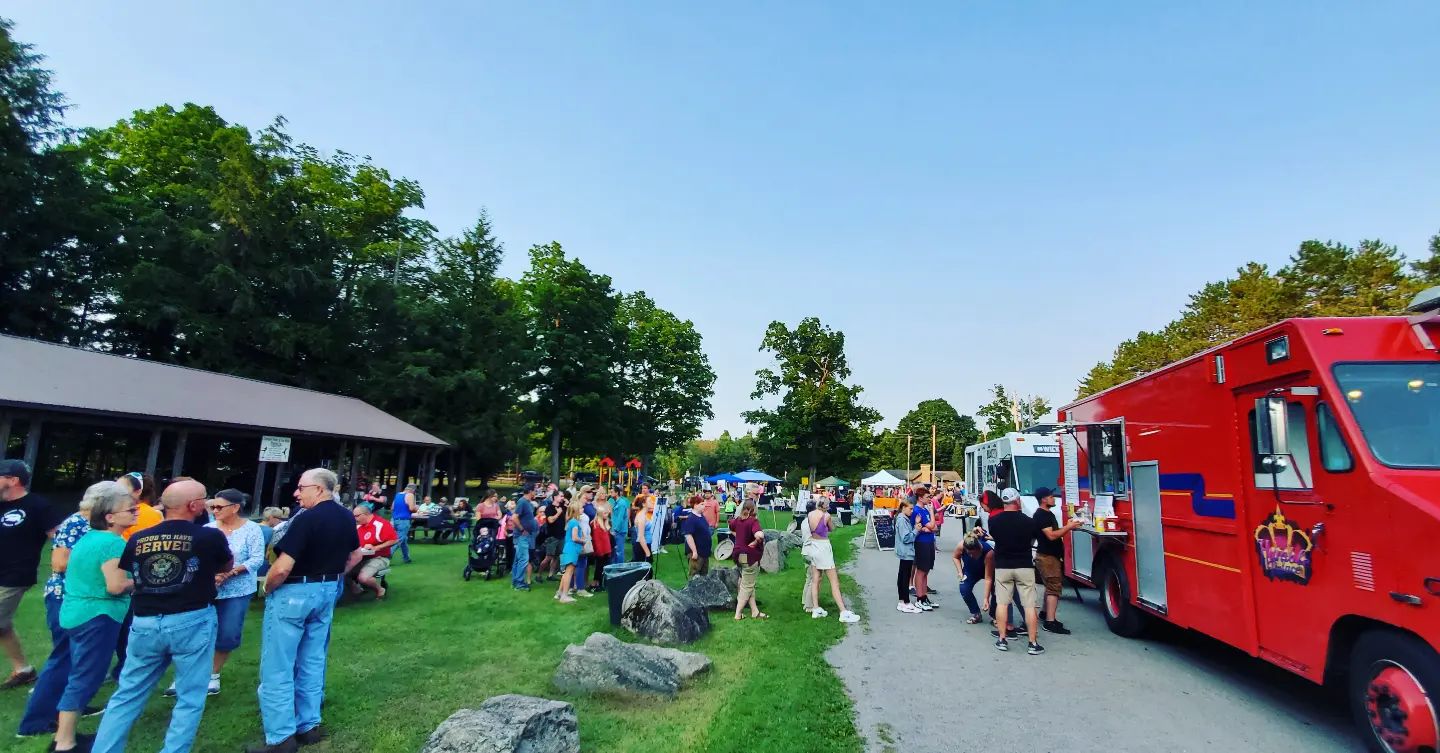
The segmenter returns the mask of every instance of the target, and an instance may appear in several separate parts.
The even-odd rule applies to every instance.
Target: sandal
[[[745,615],[735,615],[734,618],[735,621],[741,621],[745,619]]]
[[[979,624],[983,618],[979,615],[972,615],[968,620],[967,618],[966,624]]]
[[[753,617],[753,619],[760,620],[765,620],[769,618],[768,614],[763,612]]]

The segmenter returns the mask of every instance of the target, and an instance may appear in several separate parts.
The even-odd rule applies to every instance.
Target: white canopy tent
[[[877,486],[882,487],[905,486],[905,481],[890,474],[886,471],[882,470],[871,476],[864,479],[860,482],[862,486]]]

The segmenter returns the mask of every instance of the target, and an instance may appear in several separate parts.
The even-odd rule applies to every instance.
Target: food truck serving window
[[[1126,494],[1125,455],[1122,427],[1118,424],[1091,425],[1087,429],[1087,453],[1089,457],[1089,481],[1092,494]]]

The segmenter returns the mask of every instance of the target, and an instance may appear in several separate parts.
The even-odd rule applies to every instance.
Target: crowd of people
[[[1027,639],[1027,654],[1040,656],[1045,650],[1038,640],[1040,630],[1057,634],[1071,633],[1058,619],[1057,610],[1063,584],[1064,537],[1084,523],[1077,516],[1062,526],[1053,511],[1057,501],[1053,490],[1042,487],[1034,492],[1039,506],[1032,517],[1021,510],[1021,494],[1015,489],[985,490],[980,496],[988,514],[985,525],[977,525],[966,533],[951,554],[959,585],[959,594],[969,612],[967,624],[982,624],[987,611],[995,626],[992,632],[997,650],[1009,651],[1009,642],[1023,636]],[[944,519],[945,502],[940,491],[918,486],[900,497],[900,506],[895,523],[896,536],[898,611],[912,615],[937,609],[929,588],[929,576],[935,565],[935,540]]]
[[[232,652],[240,646],[250,602],[263,590],[265,600],[258,693],[264,739],[251,753],[285,753],[326,738],[321,715],[332,613],[345,585],[374,589],[372,562],[397,543],[393,528],[362,505],[350,512],[336,501],[338,477],[320,467],[302,473],[295,490],[296,514],[266,507],[258,523],[245,518],[246,495],[233,488],[210,494],[202,483],[187,477],[172,479],[159,495],[152,478],[137,472],[87,487],[75,513],[59,519],[46,499],[30,492],[31,470],[22,460],[0,460],[0,644],[12,666],[0,691],[34,685],[16,734],[21,737],[52,735],[51,750],[122,752],[132,728],[167,667],[174,666],[174,682],[164,693],[175,698],[162,752],[183,753],[192,747],[208,697],[221,692],[221,674]],[[43,588],[52,651],[39,670],[27,661],[13,619],[22,597],[35,583],[45,541],[51,540],[51,574]],[[90,705],[109,673],[117,685],[103,710]],[[104,713],[94,736],[77,733],[79,718]]]
[[[388,500],[377,484],[340,502],[337,475],[324,468],[310,469],[297,480],[294,508],[266,507],[257,522],[247,518],[248,496],[232,488],[211,494],[198,480],[174,478],[161,491],[147,474],[136,472],[89,486],[73,514],[59,517],[47,499],[30,492],[30,468],[20,460],[0,460],[0,643],[12,667],[0,690],[35,685],[17,730],[18,737],[52,735],[51,750],[119,752],[167,667],[174,665],[173,681],[163,693],[175,700],[162,751],[180,753],[192,747],[208,697],[218,694],[227,660],[240,645],[251,602],[260,594],[264,599],[258,690],[264,739],[250,753],[284,753],[326,738],[320,715],[333,610],[345,590],[384,600],[392,553],[403,563],[412,562],[409,542],[414,521],[442,515],[472,524],[475,538],[491,537],[506,553],[513,588],[526,592],[541,581],[556,583],[554,600],[569,605],[605,589],[605,566],[633,561],[654,564],[667,545],[680,547],[689,577],[707,576],[718,554],[739,570],[735,620],[769,618],[758,606],[757,581],[766,538],[758,518],[759,490],[727,487],[697,491],[675,504],[645,484],[632,499],[622,490],[601,485],[532,485],[509,501],[490,489],[472,509],[466,500],[432,502],[411,484]],[[831,543],[833,497],[819,494],[802,523],[807,574],[801,601],[815,619],[829,615],[818,603],[825,580],[842,622],[859,621],[841,595]],[[33,587],[46,541],[51,541],[50,575],[42,587],[52,648],[43,668],[29,664],[12,621],[22,596]],[[117,685],[103,710],[90,704],[109,675]],[[78,734],[79,718],[104,713],[95,736]],[[730,542],[723,556],[716,549],[721,540]]]

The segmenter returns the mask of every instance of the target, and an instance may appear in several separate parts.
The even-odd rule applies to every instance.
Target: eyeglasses
[[[240,503],[216,503],[207,505],[207,509],[211,511],[218,511],[227,507],[234,506],[238,505]]]
[[[322,489],[321,485],[315,484],[298,484],[297,487],[297,491],[301,489],[307,488],[311,488]]]
[[[203,496],[201,497],[194,498],[186,501],[186,505],[197,501],[204,501],[208,499],[208,497]]]

